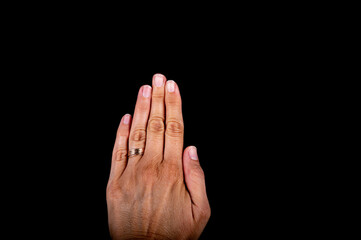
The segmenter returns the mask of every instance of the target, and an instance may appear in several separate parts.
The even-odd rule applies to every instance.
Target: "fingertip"
[[[160,73],[157,73],[153,75],[153,78],[160,77],[166,79],[165,75],[164,75]]]
[[[197,149],[195,146],[190,146],[189,149],[188,153],[190,158],[190,159],[194,160],[198,160],[198,156]]]
[[[131,119],[131,115],[129,114],[125,114],[122,119],[121,122],[125,125],[129,125]]]
[[[151,96],[152,92],[152,87],[149,85],[144,85],[142,88],[142,93],[143,97],[148,98]]]
[[[168,80],[166,84],[167,86],[167,92],[170,93],[174,93],[176,89],[176,85],[177,85],[175,81],[173,80]]]
[[[172,102],[173,101],[177,101],[175,102],[181,101],[181,96],[179,86],[175,80],[167,80],[165,87],[166,99],[167,100]]]
[[[129,134],[130,129],[130,125],[132,118],[133,117],[129,114],[125,114],[122,118],[119,125],[117,133],[117,135],[122,136],[128,136]]]
[[[157,73],[158,74],[154,74],[153,77],[153,86],[158,87],[162,87],[164,86],[167,79],[166,78],[163,74]]]
[[[198,159],[197,148],[194,146],[188,146],[184,151],[183,158],[185,163],[183,164],[187,165],[186,168],[188,168],[188,164],[189,165],[193,163],[198,163],[196,162]]]
[[[165,100],[166,104],[171,104],[169,105],[176,104],[181,104],[182,99],[181,98],[180,90],[178,84],[173,80],[169,80],[166,82],[165,91]]]

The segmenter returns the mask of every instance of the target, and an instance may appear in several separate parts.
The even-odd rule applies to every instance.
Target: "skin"
[[[198,239],[210,218],[210,208],[206,192],[204,173],[200,165],[195,147],[191,146],[183,150],[184,125],[183,121],[180,91],[175,81],[167,81],[165,76],[156,73],[153,77],[153,87],[147,86],[142,86],[139,91],[133,119],[128,114],[123,117],[119,126],[113,152],[111,172],[109,178],[107,189],[108,218],[110,233],[113,240],[124,239]],[[128,158],[128,149],[141,148],[145,149],[144,154]]]

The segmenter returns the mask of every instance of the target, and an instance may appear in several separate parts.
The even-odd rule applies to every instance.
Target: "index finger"
[[[178,164],[182,165],[183,143],[184,131],[184,127],[182,111],[182,105],[180,93],[178,86],[173,80],[168,80],[166,86],[165,102],[166,108],[166,122],[165,141],[164,160],[169,162]]]

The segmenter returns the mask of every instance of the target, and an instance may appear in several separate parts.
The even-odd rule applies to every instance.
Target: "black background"
[[[105,195],[105,190],[110,167],[111,153],[119,121],[125,113],[133,113],[137,92],[142,85],[150,84],[153,73],[162,73],[179,84],[183,100],[183,110],[185,125],[185,146],[193,145],[197,146],[201,163],[206,175],[207,189],[212,211],[212,215],[201,239],[210,239],[226,237],[272,234],[285,234],[284,227],[290,228],[287,218],[294,210],[288,211],[288,205],[297,197],[292,195],[294,185],[288,181],[293,172],[297,152],[292,152],[292,146],[287,142],[294,126],[288,126],[293,116],[285,113],[293,106],[285,103],[284,94],[280,94],[277,81],[253,75],[255,69],[239,66],[233,70],[233,60],[227,61],[225,66],[221,56],[214,56],[210,59],[204,58],[199,61],[186,60],[192,56],[181,56],[185,60],[174,62],[166,56],[154,53],[146,56],[150,59],[143,64],[125,61],[118,64],[100,61],[101,57],[93,61],[86,60],[81,64],[74,63],[76,67],[75,71],[60,69],[61,73],[56,77],[57,84],[52,84],[50,90],[43,94],[37,103],[43,105],[42,112],[41,129],[45,129],[42,147],[47,147],[45,160],[42,164],[42,176],[39,180],[41,197],[41,209],[49,209],[49,212],[41,210],[45,229],[62,234],[83,237],[100,236],[96,239],[107,239],[108,235]],[[168,64],[153,64],[160,59]],[[288,161],[293,155],[293,163]]]
[[[21,209],[30,214],[28,222],[32,222],[32,216],[38,216],[37,228],[31,227],[29,231],[44,236],[52,235],[77,238],[108,239],[105,191],[110,167],[111,155],[117,127],[122,116],[127,113],[133,114],[137,94],[140,87],[145,84],[151,84],[153,74],[161,73],[178,83],[183,99],[183,110],[185,125],[185,146],[194,145],[198,148],[201,164],[205,171],[208,195],[212,210],[212,215],[201,239],[209,239],[238,236],[287,235],[284,230],[293,228],[288,219],[296,210],[291,206],[298,197],[294,195],[295,183],[290,181],[295,173],[301,153],[294,149],[291,136],[303,128],[298,124],[299,118],[293,110],[298,104],[292,96],[298,92],[285,76],[288,72],[276,65],[252,60],[252,54],[238,55],[240,59],[230,58],[225,54],[213,52],[199,53],[196,48],[185,52],[153,50],[139,54],[132,52],[110,52],[91,54],[86,50],[76,53],[78,47],[73,46],[67,50],[52,48],[48,54],[41,53],[40,58],[28,59],[36,61],[23,70],[33,79],[17,88],[24,98],[20,102],[22,116],[26,116],[29,120],[18,125],[32,125],[22,130],[30,137],[28,154],[38,161],[24,161],[24,173],[27,177],[26,186],[30,189],[31,203],[21,204]]]
[[[15,93],[8,99],[15,104],[10,110],[17,114],[17,133],[13,133],[14,142],[23,149],[14,151],[22,161],[14,163],[21,179],[14,191],[20,190],[16,214],[12,214],[12,223],[26,222],[26,232],[39,238],[87,239],[108,239],[105,192],[110,166],[111,155],[117,127],[122,116],[127,113],[133,113],[137,92],[142,85],[151,84],[152,74],[161,73],[178,83],[183,99],[183,110],[185,125],[185,146],[194,145],[198,148],[201,164],[205,171],[208,194],[212,211],[212,215],[201,239],[230,239],[246,237],[250,239],[262,236],[288,236],[289,232],[300,226],[292,220],[301,213],[307,200],[295,191],[300,188],[297,178],[298,170],[304,166],[302,148],[309,147],[306,143],[295,142],[294,138],[305,133],[309,118],[301,114],[305,96],[299,98],[306,83],[304,69],[309,67],[302,57],[295,60],[294,56],[301,56],[302,46],[294,43],[291,35],[287,35],[288,39],[280,38],[282,31],[267,27],[267,21],[259,25],[264,31],[246,25],[240,28],[219,24],[165,32],[156,27],[149,29],[131,28],[125,24],[115,29],[108,18],[100,22],[82,19],[64,24],[61,20],[48,23],[42,17],[36,22],[21,22],[17,37],[9,37],[13,45],[7,64],[13,67],[9,78],[10,88]],[[173,30],[163,25],[163,30]]]

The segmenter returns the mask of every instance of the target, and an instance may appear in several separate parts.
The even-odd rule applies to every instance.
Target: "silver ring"
[[[130,149],[129,153],[128,154],[129,159],[131,157],[133,157],[139,155],[143,155],[143,149],[139,148],[133,148],[135,149]]]

